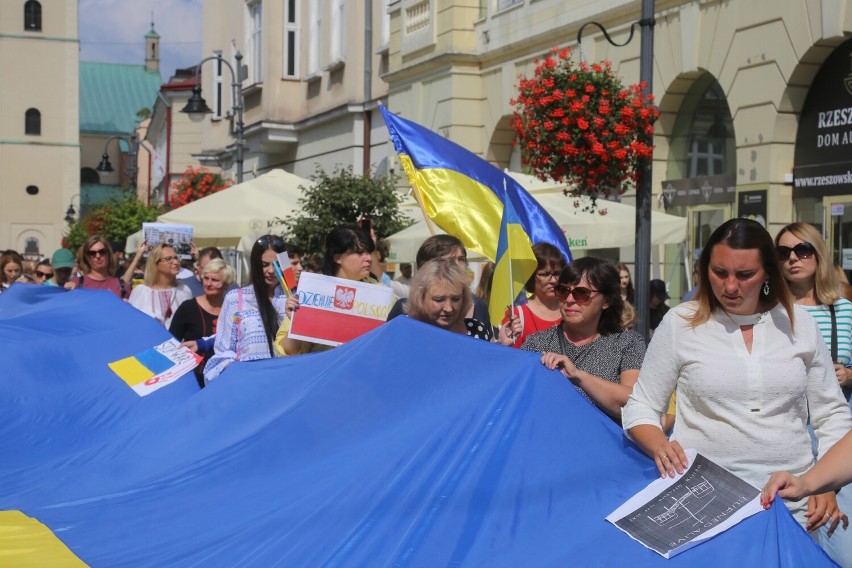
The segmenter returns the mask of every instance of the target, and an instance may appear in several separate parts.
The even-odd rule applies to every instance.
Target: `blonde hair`
[[[473,294],[469,287],[467,274],[459,268],[457,263],[444,258],[437,258],[426,262],[419,268],[411,283],[409,297],[404,309],[405,313],[410,317],[422,321],[426,321],[424,305],[430,286],[436,282],[442,282],[459,289],[462,294],[461,317],[467,314],[473,302]]]
[[[628,302],[624,302],[621,317],[621,325],[622,329],[627,330],[631,330],[635,328],[636,320],[636,312],[633,306]]]
[[[803,241],[812,245],[815,251],[815,259],[817,267],[814,277],[814,295],[818,303],[825,305],[833,305],[839,298],[837,274],[834,269],[834,265],[829,258],[827,246],[818,230],[811,225],[806,223],[797,222],[789,224],[780,230],[774,241],[777,248],[781,236],[788,232]]]
[[[167,248],[172,250],[176,254],[177,254],[172,246],[164,243],[160,243],[152,249],[149,253],[144,272],[144,284],[150,287],[156,284],[158,279],[158,272],[157,268],[159,260],[163,257],[163,251]],[[176,281],[171,284],[175,285]]]
[[[221,271],[223,274],[223,287],[226,291],[232,285],[236,277],[236,272],[234,268],[228,264],[222,259],[217,258],[209,260],[202,270],[201,273],[201,277],[208,273]]]

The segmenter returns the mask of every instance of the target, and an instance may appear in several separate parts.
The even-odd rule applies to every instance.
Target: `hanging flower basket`
[[[523,165],[528,166],[532,174],[543,180],[550,179],[567,184],[566,195],[591,198],[591,210],[596,209],[596,198],[620,197],[638,179],[641,160],[652,158],[653,146],[646,143],[653,135],[654,123],[659,116],[651,95],[643,95],[644,83],[624,88],[620,79],[613,74],[610,61],[590,65],[584,62],[574,65],[569,57],[569,50],[554,48],[543,61],[536,60],[537,65],[531,79],[520,75],[519,96],[509,102],[516,108],[512,123],[521,152]],[[574,204],[580,208],[579,198]]]
[[[173,183],[169,203],[171,209],[181,207],[206,196],[227,188],[233,185],[233,181],[223,179],[219,173],[210,173],[206,168],[202,167],[195,169],[191,166],[188,166],[181,179]]]

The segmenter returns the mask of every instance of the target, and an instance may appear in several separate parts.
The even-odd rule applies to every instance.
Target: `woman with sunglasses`
[[[47,259],[43,259],[37,264],[33,273],[33,279],[35,284],[44,285],[46,282],[54,277],[54,270],[49,260]]]
[[[285,318],[285,305],[287,297],[280,286],[273,264],[278,254],[285,251],[287,245],[280,236],[266,235],[259,238],[252,247],[249,260],[249,285],[227,292],[219,315],[214,343],[214,353],[204,368],[205,384],[217,378],[235,361],[252,361],[274,357],[273,343],[278,327]]]
[[[129,303],[141,311],[156,319],[168,328],[177,309],[182,303],[192,297],[190,289],[184,284],[177,281],[177,275],[180,269],[180,260],[174,248],[161,242],[150,251],[145,268],[144,283],[135,286],[130,295]]]
[[[370,273],[375,245],[370,235],[356,224],[346,224],[334,228],[326,238],[326,246],[322,270],[323,274],[349,280],[377,283]],[[278,355],[287,356],[327,350],[330,346],[288,338],[291,318],[287,317],[281,324],[275,339],[275,348]],[[294,293],[286,301],[286,311],[289,317],[299,308],[298,296]]]
[[[536,270],[525,285],[525,290],[531,294],[526,304],[513,308],[511,316],[504,319],[499,331],[499,341],[520,349],[527,336],[559,324],[562,319],[559,301],[556,294],[555,288],[566,262],[558,248],[548,243],[538,243],[532,247],[537,263]]]
[[[624,331],[621,326],[623,303],[620,293],[619,274],[613,265],[602,259],[584,257],[567,264],[561,272],[555,292],[558,299],[561,322],[551,328],[530,335],[522,345],[522,350],[542,352],[541,363],[551,370],[557,369],[588,399],[615,421],[620,419],[621,409],[638,377],[645,350],[644,339],[635,331]]]
[[[838,282],[833,264],[829,259],[826,245],[817,229],[807,223],[793,223],[783,227],[776,237],[775,242],[782,272],[793,296],[794,303],[800,305],[812,315],[817,322],[834,361],[835,374],[848,402],[852,393],[852,370],[846,366],[852,363],[852,302],[840,297]]]
[[[801,475],[814,464],[811,443],[806,427],[809,417],[815,427],[821,456],[852,427],[852,421],[835,378],[828,350],[811,315],[794,305],[780,268],[772,236],[757,222],[743,218],[729,220],[714,231],[700,255],[698,288],[695,300],[675,306],[665,315],[648,348],[640,374],[622,414],[624,431],[653,459],[661,477],[672,477],[689,466],[683,448],[692,448],[753,486],[761,487],[775,470],[786,470]],[[798,521],[810,532],[829,522],[833,530],[843,518],[832,493],[787,505]],[[672,393],[676,393],[676,421],[670,438],[663,433],[659,422],[668,405]]]
[[[71,279],[70,283],[76,288],[92,289],[109,291],[121,299],[125,299],[128,295],[127,288],[127,283],[115,276],[117,264],[110,244],[101,235],[93,235],[88,238],[78,250],[76,262],[81,275]]]
[[[827,247],[818,230],[810,224],[796,222],[786,226],[774,237],[782,273],[793,296],[794,303],[803,307],[816,321],[834,364],[834,374],[848,404],[852,393],[852,370],[846,366],[852,364],[852,302],[840,296],[840,285],[834,265],[829,258]],[[830,526],[818,531],[819,542],[833,559],[842,565],[852,565],[852,533],[839,533],[829,540]],[[837,496],[838,506],[846,513],[852,512],[852,492],[846,491]]]

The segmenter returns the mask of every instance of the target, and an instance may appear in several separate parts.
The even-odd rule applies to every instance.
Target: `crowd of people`
[[[526,284],[527,302],[507,309],[502,322],[491,322],[487,313],[493,266],[485,266],[475,294],[470,285],[466,247],[455,237],[440,234],[427,239],[417,252],[415,269],[407,264],[395,282],[385,270],[385,250],[372,234],[356,224],[336,226],[327,237],[323,258],[303,258],[303,251],[272,234],[257,238],[250,252],[248,284],[235,285],[235,273],[216,248],[195,251],[194,271],[181,278],[181,260],[171,246],[141,247],[122,272],[108,241],[93,235],[76,254],[61,248],[50,260],[32,264],[10,250],[0,255],[0,292],[17,282],[100,290],[111,293],[162,323],[178,340],[205,357],[196,374],[200,388],[222,376],[232,363],[318,352],[331,347],[289,337],[291,317],[300,308],[298,295],[280,285],[278,254],[286,252],[297,281],[303,269],[347,280],[390,286],[398,299],[387,318],[407,317],[450,332],[540,354],[540,364],[561,374],[593,405],[623,427],[625,433],[651,459],[662,477],[672,477],[689,467],[685,448],[692,448],[763,491],[760,501],[768,507],[778,493],[797,520],[839,564],[852,567],[852,533],[835,529],[848,526],[852,490],[834,491],[852,480],[852,307],[818,230],[802,222],[785,226],[774,239],[759,223],[733,218],[713,232],[695,265],[696,282],[688,300],[671,307],[664,281],[650,281],[652,338],[649,344],[635,330],[635,293],[628,266],[587,256],[567,263],[557,247],[542,242],[534,246],[537,268]],[[147,256],[141,281],[133,285],[142,257]]]

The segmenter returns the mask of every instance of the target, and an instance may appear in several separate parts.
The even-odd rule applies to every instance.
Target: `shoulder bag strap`
[[[235,324],[237,327],[237,329],[236,361],[240,361],[241,330],[242,315],[243,303],[243,290],[241,286],[238,290],[238,309]]]
[[[838,344],[837,327],[835,309],[834,304],[829,305],[829,309],[831,317],[831,357],[833,362],[837,364],[838,356]]]

